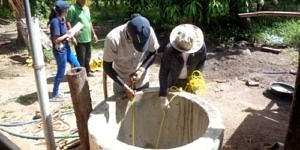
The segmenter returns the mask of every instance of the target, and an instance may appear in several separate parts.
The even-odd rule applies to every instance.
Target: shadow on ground
[[[270,148],[277,142],[284,142],[287,129],[288,125],[288,120],[289,116],[288,116],[291,100],[284,97],[280,97],[273,94],[267,90],[262,94],[271,100],[269,104],[262,110],[257,110],[250,108],[243,110],[250,113],[235,131],[228,141],[224,145],[223,150],[238,150],[242,149],[249,150],[247,149],[265,150]]]
[[[26,64],[26,60],[28,57],[24,55],[15,55],[8,57],[12,60],[13,60],[18,63],[22,65]]]
[[[47,80],[48,85],[49,84],[53,84],[54,83],[55,75],[51,77],[48,77]],[[63,79],[61,82],[67,82],[67,79],[65,75]]]

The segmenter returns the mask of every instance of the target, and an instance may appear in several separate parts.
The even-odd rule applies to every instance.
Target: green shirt
[[[77,22],[81,22],[84,26],[80,31],[78,35],[75,36],[79,44],[80,43],[84,43],[91,42],[91,20],[89,8],[86,6],[81,7],[77,4],[74,4],[70,6],[67,16],[67,21],[69,21],[73,27],[74,26],[75,26]]]

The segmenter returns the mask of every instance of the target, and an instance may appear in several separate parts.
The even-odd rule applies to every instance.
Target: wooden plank
[[[265,47],[261,47],[261,50],[267,52],[271,52],[277,54],[281,53],[281,49],[279,49],[263,46]]]
[[[244,13],[240,13],[238,14],[240,18],[241,17],[251,17],[266,16],[277,16],[292,17],[300,17],[300,12],[293,12],[277,11],[256,11],[258,12]]]

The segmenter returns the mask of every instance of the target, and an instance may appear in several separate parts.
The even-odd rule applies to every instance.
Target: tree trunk
[[[290,117],[288,129],[287,134],[285,141],[285,150],[300,150],[300,64],[300,54],[298,57],[298,68],[296,80],[295,89],[293,100],[291,106]]]
[[[74,68],[68,71],[67,73],[67,77],[69,85],[72,100],[73,106],[75,112],[77,127],[79,132],[80,144],[80,149],[83,150],[89,150],[89,140],[87,123],[89,118],[89,115],[92,110],[91,98],[90,95],[89,86],[87,80],[86,72],[84,67],[80,67],[78,68]]]
[[[22,29],[23,27],[21,23],[21,19],[24,18],[25,18],[25,11],[24,4],[24,0],[8,0],[10,6],[13,11],[13,13],[16,19],[17,23],[16,22],[17,27],[17,31],[18,35],[17,39],[17,43],[23,45],[25,44],[25,40],[27,40],[23,38],[27,36],[23,35],[24,34],[24,30]]]

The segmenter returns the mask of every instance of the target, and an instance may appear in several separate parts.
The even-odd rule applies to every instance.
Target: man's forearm
[[[105,72],[109,77],[113,79],[113,81],[117,83],[121,86],[124,86],[125,84],[125,83],[116,72],[112,67],[112,62],[109,62],[103,61],[103,67]]]
[[[91,30],[93,35],[96,35],[95,31],[93,27],[92,23],[89,25],[91,26]]]

